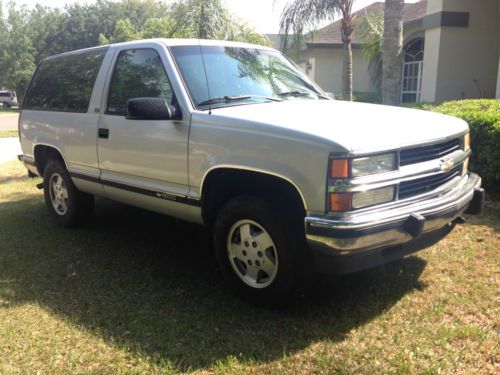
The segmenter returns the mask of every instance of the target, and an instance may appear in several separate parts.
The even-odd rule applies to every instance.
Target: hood
[[[212,109],[213,115],[231,118],[259,124],[277,127],[322,138],[335,143],[352,152],[367,152],[375,150],[393,149],[413,145],[460,135],[467,131],[468,127],[466,122],[457,118],[427,111],[380,105],[340,101],[330,100],[290,100],[288,101],[236,106]]]

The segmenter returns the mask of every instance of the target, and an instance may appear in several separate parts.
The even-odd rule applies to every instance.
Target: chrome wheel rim
[[[254,221],[250,220],[241,220],[232,225],[229,231],[227,242],[227,251],[230,263],[234,271],[243,282],[254,288],[264,288],[270,285],[274,280],[277,274],[278,268],[278,259],[276,247],[269,233],[260,225]]]
[[[49,184],[50,192],[50,196],[51,202],[55,212],[59,215],[63,216],[67,213],[68,209],[68,191],[66,185],[62,176],[57,173],[55,173],[51,176]]]

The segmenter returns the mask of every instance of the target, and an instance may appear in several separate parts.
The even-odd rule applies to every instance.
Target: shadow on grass
[[[128,348],[132,352],[148,355],[155,363],[169,362],[182,370],[207,368],[230,356],[264,362],[281,358],[284,354],[298,351],[319,340],[342,340],[351,329],[368,322],[392,306],[406,294],[425,287],[419,280],[426,262],[417,257],[410,257],[386,266],[348,276],[321,278],[311,296],[295,307],[279,311],[254,307],[228,293],[217,270],[212,252],[210,236],[202,227],[181,222],[159,215],[98,199],[95,220],[90,227],[74,230],[61,229],[50,222],[41,199],[37,205],[29,201],[13,205],[0,205],[0,280],[11,280],[12,303],[36,302],[77,325],[85,327],[117,346]]]

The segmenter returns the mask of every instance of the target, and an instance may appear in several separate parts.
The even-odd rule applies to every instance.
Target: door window
[[[127,101],[130,99],[144,97],[162,97],[170,104],[174,104],[174,97],[172,89],[158,52],[152,49],[136,49],[121,51],[118,57],[113,74],[109,90],[107,109],[106,113],[116,115],[126,115]]]

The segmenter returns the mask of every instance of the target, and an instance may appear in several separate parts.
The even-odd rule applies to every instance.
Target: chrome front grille
[[[400,151],[400,166],[403,166],[441,158],[446,155],[451,153],[457,150],[461,149],[460,139],[458,138],[452,140],[436,144],[426,146],[422,146],[406,149]]]
[[[411,180],[402,182],[399,185],[399,190],[398,199],[405,199],[417,195],[423,194],[427,192],[431,191],[446,183],[450,181],[457,176],[461,176],[462,167],[462,163],[449,171],[444,173],[439,174]]]

